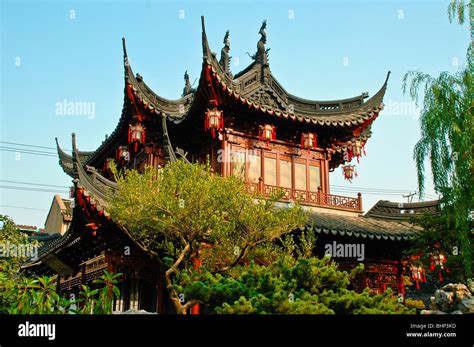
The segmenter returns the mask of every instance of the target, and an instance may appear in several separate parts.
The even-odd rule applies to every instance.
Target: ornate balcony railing
[[[319,206],[327,206],[333,208],[343,209],[357,211],[362,211],[362,202],[361,193],[358,193],[358,196],[354,198],[350,197],[330,194],[322,192],[319,188],[317,192],[281,187],[253,182],[246,182],[246,184],[250,193],[255,193],[260,192],[265,196],[269,196],[273,192],[277,190],[281,190],[285,193],[281,200],[287,201],[294,200],[306,205]]]

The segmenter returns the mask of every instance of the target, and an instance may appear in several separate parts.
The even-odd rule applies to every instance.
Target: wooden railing
[[[250,193],[261,193],[265,196],[269,196],[273,192],[279,190],[283,191],[285,193],[281,200],[288,201],[293,200],[305,205],[322,206],[326,206],[334,208],[358,211],[362,211],[362,200],[360,192],[356,198],[325,193],[319,188],[317,192],[281,187],[265,184],[262,181],[258,182],[246,182],[246,184]]]

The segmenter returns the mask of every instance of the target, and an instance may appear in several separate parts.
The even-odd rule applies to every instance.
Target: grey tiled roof
[[[422,229],[406,221],[388,220],[364,216],[349,216],[326,213],[321,213],[317,212],[312,214],[310,219],[304,229],[315,232],[318,234],[326,234],[373,239],[396,240],[400,241],[413,239]]]

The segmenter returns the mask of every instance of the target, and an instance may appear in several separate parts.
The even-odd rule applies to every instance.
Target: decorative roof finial
[[[189,76],[186,69],[184,76],[185,83],[185,87],[184,87],[182,95],[183,97],[187,95],[193,91],[192,87],[191,86]]]
[[[126,77],[127,75],[127,71],[131,71],[131,69],[129,60],[127,52],[125,36],[124,38],[123,36],[122,41],[123,53],[123,57],[125,72]]]
[[[230,46],[229,34],[229,30],[227,30],[223,40],[224,46],[221,51],[221,55],[219,63],[222,68],[226,74],[232,76],[231,72],[230,71],[230,63],[231,57],[229,56]]]
[[[205,60],[211,57],[211,54],[207,38],[205,27],[205,23],[204,16],[201,16],[202,35],[203,56],[204,60]]]
[[[263,20],[259,33],[261,36],[260,40],[258,41],[257,48],[257,52],[252,57],[255,61],[264,65],[268,65],[268,59],[267,54],[270,49],[266,49],[265,46],[267,39],[266,30],[265,32],[266,26],[266,20]]]

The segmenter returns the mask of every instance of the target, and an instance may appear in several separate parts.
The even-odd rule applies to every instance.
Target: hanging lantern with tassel
[[[416,287],[416,289],[420,289],[420,287],[419,283],[422,282],[426,282],[426,273],[423,267],[424,266],[418,265],[420,266],[414,265],[412,265],[411,268],[411,274],[412,279],[415,283]]]
[[[215,134],[216,130],[219,131],[223,129],[224,127],[224,122],[223,111],[219,110],[217,107],[217,101],[215,100],[211,100],[210,103],[210,108],[208,108],[205,114],[205,130],[211,129],[212,137],[215,138]]]
[[[317,147],[317,135],[314,133],[309,132],[307,133],[302,133],[301,136],[301,145],[303,148],[307,148],[309,155],[311,149],[316,149]]]
[[[260,125],[259,128],[259,140],[269,142],[276,139],[276,127],[272,125],[268,124],[264,124],[266,125]]]
[[[137,124],[129,126],[128,137],[128,142],[129,144],[133,144],[134,153],[136,153],[140,144],[143,145],[145,142],[145,128],[139,123],[137,123]]]
[[[447,260],[446,256],[440,253],[429,256],[431,257],[430,271],[435,271],[437,268],[438,272],[438,277],[440,282],[443,282],[442,272],[444,269],[444,264]],[[446,267],[446,272],[450,272],[449,271]]]
[[[365,151],[364,147],[365,145],[361,140],[357,138],[353,138],[351,142],[350,153],[350,157],[356,157],[358,163],[360,162],[359,159],[362,154],[362,152],[365,156]]]
[[[343,168],[343,174],[344,178],[350,182],[352,182],[353,177],[357,177],[357,173],[355,167],[355,165],[352,165],[348,162],[347,162],[343,165],[342,170]]]

